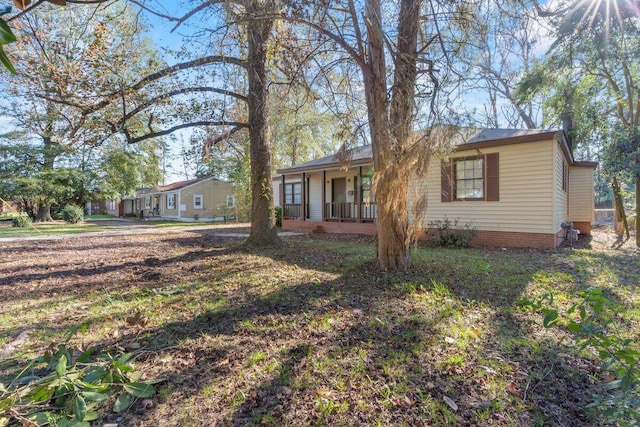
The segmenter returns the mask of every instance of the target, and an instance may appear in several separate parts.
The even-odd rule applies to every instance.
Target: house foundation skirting
[[[325,221],[312,221],[290,220],[283,220],[282,229],[284,231],[309,232],[314,232],[340,234],[348,234],[375,235],[375,223],[371,222],[367,223],[343,222]]]
[[[541,249],[558,247],[564,241],[564,230],[555,234],[551,233],[541,233],[519,232],[496,231],[478,230],[476,237],[472,242],[472,246],[527,248],[539,248]],[[287,231],[350,234],[375,235],[375,223],[355,223],[315,221],[283,220],[282,230]],[[424,236],[424,240],[429,240],[428,236]]]

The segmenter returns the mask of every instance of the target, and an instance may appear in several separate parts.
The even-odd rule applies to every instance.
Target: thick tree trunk
[[[50,134],[52,133],[52,125],[47,125],[47,133],[43,138],[44,149],[43,152],[43,159],[42,172],[52,172],[54,168],[55,160],[57,156],[55,144]],[[47,194],[43,194],[38,203],[38,211],[34,220],[34,222],[52,222],[50,196]]]
[[[53,220],[52,216],[51,215],[51,205],[47,203],[42,203],[38,205],[38,211],[34,220],[34,222],[52,222]]]
[[[268,93],[267,70],[267,47],[273,23],[271,19],[251,19],[251,16],[258,16],[272,9],[261,0],[250,0],[247,5],[247,14],[249,18],[247,26],[249,64],[248,69],[249,94],[248,101],[250,132],[250,157],[252,194],[251,231],[247,243],[256,246],[264,246],[273,245],[279,242],[274,216],[271,171],[272,166],[271,149],[271,144],[267,120],[268,115],[267,104]]]
[[[612,186],[614,198],[615,207],[614,216],[614,226],[616,233],[620,236],[626,235],[627,240],[630,236],[629,229],[626,214],[624,208],[623,200],[619,184],[615,175],[612,180]]]
[[[636,177],[636,246],[640,248],[640,174],[637,174]],[[640,164],[640,154],[636,154],[636,161]]]
[[[388,98],[383,29],[379,0],[366,0],[365,5],[365,17],[368,34],[368,54],[367,61],[368,69],[364,71],[364,78],[375,173],[374,178],[376,203],[378,207],[378,217],[376,222],[377,240],[376,254],[378,266],[383,269],[407,269],[411,264],[411,256],[410,252],[411,236],[408,211],[407,163],[407,146],[412,133],[416,72],[416,51],[420,0],[402,0],[400,16],[398,23],[398,36],[394,78],[391,103]]]

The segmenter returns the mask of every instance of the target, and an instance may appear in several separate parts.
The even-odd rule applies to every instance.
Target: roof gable
[[[176,182],[164,185],[157,185],[152,189],[151,193],[160,193],[181,190],[198,183],[203,182],[208,180],[221,182],[222,181],[214,177],[210,176],[211,177],[198,178],[189,180],[181,181]]]

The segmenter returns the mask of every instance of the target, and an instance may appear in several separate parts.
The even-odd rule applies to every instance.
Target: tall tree
[[[629,146],[628,142],[635,140],[632,136],[640,126],[640,23],[636,7],[632,3],[599,1],[595,2],[570,1],[562,4],[554,22],[556,39],[543,66],[535,68],[521,83],[521,92],[534,92],[542,88],[553,92],[546,107],[556,111],[572,111],[579,118],[574,136],[577,142],[588,143],[595,140],[589,136],[598,135],[606,142],[600,148],[605,152],[605,160],[612,157],[607,151],[620,152],[620,146]],[[627,153],[624,163],[629,171],[634,171],[635,161],[633,153]],[[613,176],[622,172],[618,167],[607,171]],[[615,163],[604,161],[605,168]]]
[[[541,125],[542,102],[544,98],[544,93],[538,93],[536,97],[521,98],[517,96],[517,81],[541,60],[543,53],[541,44],[545,39],[548,30],[530,2],[510,1],[488,1],[478,3],[473,13],[479,17],[462,28],[458,26],[446,26],[444,37],[454,43],[456,54],[452,61],[452,78],[446,90],[450,93],[450,103],[456,107],[456,114],[468,113],[478,125],[486,127],[536,128]]]
[[[72,160],[74,153],[84,153],[84,147],[100,145],[113,133],[107,123],[120,111],[112,104],[106,103],[94,116],[85,114],[76,104],[79,99],[95,101],[112,92],[114,86],[121,86],[141,68],[131,59],[155,60],[148,44],[138,36],[137,22],[127,8],[99,6],[69,7],[63,8],[41,7],[11,22],[19,36],[15,51],[17,75],[9,77],[2,86],[11,97],[3,99],[5,115],[12,117],[11,125],[24,131],[22,141],[12,141],[18,151],[22,145],[37,152],[37,173],[31,174],[31,180],[40,178],[39,185],[29,187],[37,189],[38,212],[35,221],[51,221],[51,204],[60,202],[61,194],[77,190],[72,188],[63,193],[47,184],[55,182],[62,184],[83,183],[83,178],[68,180],[69,171],[79,165]],[[64,26],[57,25],[61,19],[65,22]]]
[[[424,227],[424,199],[418,196],[410,202],[410,191],[407,185],[416,176],[422,176],[426,171],[429,160],[440,140],[431,126],[438,121],[436,97],[442,75],[437,75],[438,68],[446,64],[440,27],[457,19],[459,25],[464,25],[466,6],[434,1],[402,0],[395,2],[383,2],[379,0],[366,0],[361,4],[352,0],[322,2],[318,4],[294,8],[289,19],[298,22],[303,21],[348,55],[359,68],[362,76],[362,93],[366,107],[369,135],[373,153],[374,173],[374,186],[379,215],[376,221],[377,261],[381,269],[404,269],[411,265],[410,247]]]

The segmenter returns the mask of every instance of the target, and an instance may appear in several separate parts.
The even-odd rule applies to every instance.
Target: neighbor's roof
[[[163,192],[179,190],[191,185],[207,180],[216,181],[220,182],[220,180],[214,177],[205,177],[203,178],[199,178],[188,180],[176,182],[164,185],[157,185],[152,192],[156,193],[157,192]]]
[[[451,139],[451,143],[463,149],[480,148],[495,145],[504,145],[552,139],[555,135],[563,131],[553,130],[527,129],[493,129],[460,128]],[[372,152],[371,145],[352,148],[343,154],[338,153],[304,163],[280,169],[276,173],[283,174],[323,169],[341,168],[345,163],[354,166],[372,163]]]

